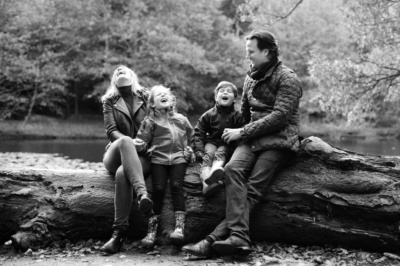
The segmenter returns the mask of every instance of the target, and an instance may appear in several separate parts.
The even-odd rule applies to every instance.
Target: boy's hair
[[[214,91],[214,96],[215,94],[214,98],[218,93],[219,89],[227,87],[231,87],[233,90],[235,98],[237,97],[238,93],[237,87],[232,83],[227,81],[221,81],[217,86]]]

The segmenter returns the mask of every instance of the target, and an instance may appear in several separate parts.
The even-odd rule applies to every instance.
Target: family
[[[203,114],[199,119],[194,129],[187,118],[176,110],[176,99],[169,89],[161,85],[154,86],[149,90],[141,86],[135,73],[126,66],[120,66],[114,71],[109,88],[102,98],[106,132],[110,142],[107,146],[103,159],[104,166],[115,178],[114,211],[113,233],[111,239],[101,247],[102,254],[113,254],[119,252],[126,238],[126,234],[129,224],[128,220],[133,201],[137,201],[141,213],[149,218],[147,235],[141,241],[143,246],[150,247],[154,245],[163,201],[167,185],[169,182],[175,216],[175,228],[169,237],[172,242],[179,245],[184,243],[184,232],[186,213],[183,184],[187,163],[201,162],[201,178],[204,196],[208,197],[217,193],[224,187],[226,191],[226,208],[225,219],[204,239],[196,243],[186,245],[181,248],[188,253],[201,257],[211,257],[214,252],[222,256],[231,255],[248,256],[251,252],[249,220],[253,209],[262,198],[274,175],[294,156],[299,147],[299,101],[302,96],[302,86],[295,73],[279,61],[279,50],[276,38],[269,31],[257,30],[246,36],[246,57],[251,63],[244,82],[241,104],[241,112],[235,110],[234,103],[239,91],[234,84],[226,81],[219,82],[214,90],[215,106]]]

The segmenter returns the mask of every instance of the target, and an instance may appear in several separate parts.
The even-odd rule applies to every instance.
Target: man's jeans
[[[226,217],[209,236],[215,241],[226,239],[230,234],[241,238],[251,243],[249,233],[249,217],[256,204],[261,200],[263,195],[266,191],[275,173],[289,160],[293,157],[293,152],[286,150],[271,150],[261,151],[257,153],[253,153],[248,144],[244,144],[236,148],[236,149],[230,161],[225,167],[225,175],[226,197],[227,204],[226,207]]]

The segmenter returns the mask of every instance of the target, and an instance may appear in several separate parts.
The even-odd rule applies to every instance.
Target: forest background
[[[321,129],[319,123],[333,124],[341,127],[345,124],[358,124],[368,128],[397,127],[399,114],[400,30],[398,19],[400,11],[400,0],[385,1],[365,0],[195,0],[88,0],[0,0],[0,118],[3,125],[9,120],[20,120],[25,125],[35,115],[42,115],[69,120],[73,118],[102,114],[100,98],[106,90],[113,70],[122,64],[132,68],[138,75],[142,84],[147,87],[158,84],[169,86],[177,97],[179,111],[191,117],[193,121],[214,104],[213,90],[220,80],[232,81],[241,90],[249,63],[245,58],[244,38],[251,30],[263,28],[273,32],[279,41],[282,62],[297,73],[303,84],[303,97],[301,101],[302,126],[316,124],[315,128]]]

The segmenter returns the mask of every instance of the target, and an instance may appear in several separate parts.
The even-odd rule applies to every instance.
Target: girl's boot
[[[141,240],[141,243],[143,247],[149,247],[147,248],[154,246],[156,236],[158,225],[158,215],[155,215],[149,218],[148,231],[146,237]]]
[[[170,235],[170,239],[173,243],[178,244],[182,244],[184,239],[184,227],[185,223],[186,213],[182,211],[176,211],[175,214],[175,230]]]

